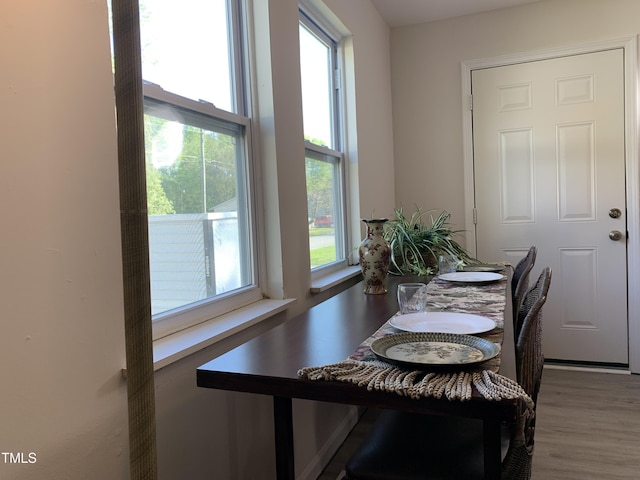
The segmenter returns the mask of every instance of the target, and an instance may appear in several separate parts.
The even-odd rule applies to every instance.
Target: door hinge
[[[468,109],[469,111],[473,111],[473,96],[474,95],[470,94],[468,96]]]
[[[477,223],[477,209],[475,208],[473,208],[473,224],[476,225]]]

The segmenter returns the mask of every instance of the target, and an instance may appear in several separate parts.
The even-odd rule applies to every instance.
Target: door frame
[[[630,373],[640,373],[640,295],[630,295],[629,292],[640,292],[640,170],[638,122],[638,87],[637,36],[628,36],[603,41],[509,55],[461,61],[462,87],[463,150],[465,193],[465,230],[474,234],[467,238],[467,247],[475,256],[476,250],[476,241],[474,215],[475,200],[473,148],[471,81],[471,74],[473,70],[503,66],[621,48],[624,52],[624,66],[625,144],[625,158],[627,221],[628,234],[627,245],[627,306],[629,367]]]

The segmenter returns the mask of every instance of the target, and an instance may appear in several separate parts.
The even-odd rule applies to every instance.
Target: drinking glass
[[[458,260],[456,256],[447,254],[441,254],[438,258],[438,267],[440,275],[448,273],[456,272],[457,268]]]
[[[399,309],[401,314],[407,314],[425,312],[427,307],[427,285],[423,283],[404,283],[398,285],[397,294]]]

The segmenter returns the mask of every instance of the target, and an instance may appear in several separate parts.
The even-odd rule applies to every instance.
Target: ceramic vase
[[[388,219],[372,219],[363,221],[367,226],[367,235],[361,243],[359,247],[359,259],[364,280],[364,294],[383,294],[387,292],[386,285],[386,279],[389,268],[391,251],[389,243],[383,238],[383,228]]]

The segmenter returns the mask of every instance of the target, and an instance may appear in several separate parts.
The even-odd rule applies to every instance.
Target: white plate
[[[491,272],[462,272],[454,272],[440,275],[439,278],[450,282],[467,283],[485,283],[492,282],[504,279],[506,277],[502,274]]]
[[[467,265],[462,268],[461,271],[472,272],[501,272],[505,270],[505,265],[501,264],[470,264],[472,265]]]
[[[441,332],[457,334],[470,334],[486,332],[495,328],[495,321],[489,318],[478,315],[453,312],[425,312],[421,313],[417,313],[394,316],[388,323],[399,330],[410,332]]]

